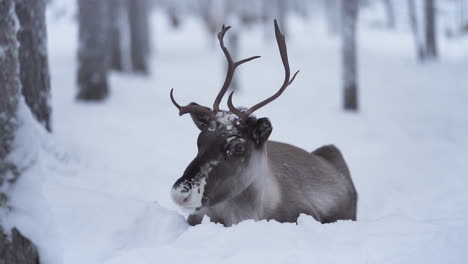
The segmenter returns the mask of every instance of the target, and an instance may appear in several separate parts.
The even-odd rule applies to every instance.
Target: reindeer
[[[232,102],[233,92],[228,97],[228,111],[221,110],[219,105],[229,86],[237,66],[260,57],[256,56],[234,62],[223,41],[225,33],[231,28],[223,26],[218,35],[220,46],[228,62],[228,68],[225,81],[213,104],[213,109],[194,103],[181,107],[174,98],[172,88],[170,95],[172,103],[178,108],[180,116],[189,113],[195,124],[201,131],[197,139],[198,154],[186,169],[182,177],[177,180],[170,191],[173,199],[181,208],[192,211],[187,220],[190,225],[200,224],[205,214],[213,221],[229,227],[247,219],[260,220],[264,219],[282,222],[295,222],[300,214],[308,214],[321,223],[328,223],[343,219],[356,220],[357,194],[346,163],[338,149],[332,145],[324,146],[310,153],[300,148],[284,143],[268,140],[272,130],[272,125],[268,118],[257,118],[252,115],[255,111],[278,98],[294,80],[299,71],[290,78],[290,70],[285,40],[275,19],[274,24],[276,38],[285,72],[285,79],[280,89],[272,96],[248,109],[237,109]]]

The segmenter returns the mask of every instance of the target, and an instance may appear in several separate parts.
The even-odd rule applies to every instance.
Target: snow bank
[[[17,165],[21,175],[9,194],[12,211],[8,213],[4,222],[6,228],[9,229],[16,227],[27,237],[37,245],[42,263],[49,264],[58,264],[63,262],[62,255],[62,249],[58,237],[56,224],[51,213],[49,204],[43,195],[44,170],[41,158],[43,154],[41,148],[41,140],[47,136],[45,131],[33,117],[23,98],[20,99],[18,110],[18,121],[19,127],[17,131],[13,146],[13,151],[8,158],[11,162]]]
[[[349,165],[359,195],[358,221],[320,225],[308,216],[301,216],[297,224],[246,221],[228,229],[206,221],[197,227],[188,227],[170,199],[170,188],[196,154],[196,139],[199,132],[188,116],[179,117],[169,98],[170,88],[176,87],[179,102],[197,102],[203,105],[211,105],[225,78],[225,58],[219,49],[211,50],[202,25],[192,18],[187,18],[179,31],[172,31],[163,14],[156,13],[153,44],[159,49],[153,61],[154,75],[146,78],[115,74],[111,78],[112,95],[105,103],[78,103],[73,99],[76,92],[75,77],[76,26],[71,21],[50,24],[50,46],[53,89],[54,131],[51,142],[43,143],[44,195],[51,208],[63,248],[64,264],[195,263],[297,263],[314,262],[337,263],[467,263],[468,225],[467,164],[468,150],[468,106],[463,98],[468,98],[467,52],[447,46],[446,54],[458,55],[456,61],[443,56],[440,62],[420,65],[414,61],[414,49],[409,32],[379,32],[360,27],[360,88],[361,112],[357,114],[342,113],[341,108],[339,41],[324,33],[317,23],[291,19],[288,46],[291,68],[302,70],[295,82],[278,100],[256,112],[259,117],[268,116],[273,126],[272,139],[290,143],[311,151],[321,145],[333,143],[341,149]],[[238,70],[241,91],[236,92],[236,105],[251,106],[273,94],[283,81],[284,73],[274,41],[264,42],[263,28],[255,27],[240,34],[241,56],[263,55],[261,59]]]
[[[188,225],[184,217],[176,212],[170,211],[162,207],[157,203],[152,203],[144,207],[142,211],[137,214],[129,227],[118,232],[117,236],[121,242],[120,247],[125,249],[142,248],[149,248],[161,246],[172,242],[184,232],[188,229]]]
[[[322,225],[309,216],[303,215],[299,219],[297,224],[282,224],[272,221],[268,222],[264,221],[257,222],[247,221],[241,223],[230,228],[226,228],[212,223],[207,223],[191,228],[184,233],[173,243],[155,248],[142,248],[130,250],[107,261],[106,264],[118,264],[137,263],[144,264],[165,262],[178,263],[303,263],[309,262],[332,263],[406,263],[464,263],[468,258],[463,252],[462,243],[468,239],[468,229],[458,230],[465,225],[461,222],[451,227],[449,232],[438,222],[417,221],[410,219],[389,216],[385,219],[374,221],[341,221],[337,223]]]

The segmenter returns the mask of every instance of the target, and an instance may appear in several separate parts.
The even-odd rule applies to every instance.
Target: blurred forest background
[[[229,46],[235,57],[239,52],[239,38],[242,32],[252,27],[260,25],[265,28],[265,42],[272,42],[271,24],[273,19],[278,19],[284,31],[288,30],[288,17],[292,16],[306,20],[315,16],[322,16],[329,33],[341,39],[343,106],[345,110],[358,110],[358,61],[356,36],[359,10],[374,12],[378,12],[380,16],[374,16],[367,25],[387,31],[396,31],[400,28],[411,29],[414,43],[415,57],[419,62],[433,61],[438,58],[438,36],[449,38],[454,42],[468,32],[466,4],[464,0],[423,0],[347,0],[266,0],[250,1],[244,0],[236,1],[232,0],[164,1],[137,0],[133,1],[101,1],[97,6],[95,1],[79,1],[78,9],[80,28],[80,40],[78,80],[80,88],[78,98],[85,100],[97,100],[105,98],[108,89],[106,73],[110,70],[143,74],[150,74],[149,67],[151,48],[150,11],[155,8],[161,9],[167,16],[174,30],[184,26],[184,20],[188,17],[195,17],[201,21],[206,29],[206,37],[214,39],[222,24],[231,25],[234,29],[229,35]],[[236,89],[239,84],[235,80],[232,89]]]
[[[93,190],[92,198],[111,204],[97,192],[115,195],[131,211],[139,207],[121,197],[136,197],[146,202],[155,200],[167,207],[171,207],[166,191],[192,155],[186,146],[193,146],[195,132],[189,125],[177,120],[177,115],[169,101],[170,88],[175,87],[186,101],[211,100],[225,74],[225,60],[215,37],[223,24],[231,26],[226,44],[235,60],[247,56],[262,55],[263,64],[254,62],[238,72],[231,87],[243,103],[252,102],[277,88],[282,78],[281,67],[273,33],[273,19],[277,19],[289,45],[291,70],[301,70],[298,79],[279,102],[267,109],[276,116],[277,138],[309,148],[329,141],[340,144],[347,154],[360,192],[360,217],[366,219],[397,212],[403,214],[413,212],[422,218],[437,215],[431,208],[445,208],[447,215],[468,215],[449,204],[460,204],[467,199],[460,188],[468,183],[459,177],[466,172],[468,122],[466,116],[468,37],[468,0],[75,0],[0,0],[0,217],[0,252],[5,252],[6,263],[34,263],[39,258],[35,243],[49,263],[57,263],[52,243],[42,237],[51,237],[40,226],[53,218],[65,244],[65,259],[79,262],[84,257],[76,257],[87,250],[87,240],[78,235],[81,223],[74,222],[73,209],[90,218],[86,235],[120,225],[102,227],[99,223],[111,221],[93,218],[82,203],[83,192],[70,186]],[[106,248],[105,254],[92,248],[86,263],[94,263],[115,251]],[[432,197],[424,202],[410,189],[422,183],[433,185],[418,193],[420,197]],[[104,205],[108,217],[121,216],[116,208]],[[379,196],[386,192],[401,199],[390,202]],[[112,243],[107,233],[102,233],[102,245]],[[439,182],[441,176],[446,174],[451,185]],[[38,185],[48,190],[47,194],[37,194]],[[42,215],[46,206],[54,217]],[[34,175],[48,175],[38,182]],[[440,192],[429,192],[436,186]],[[18,184],[22,177],[27,184]],[[43,220],[30,223],[36,217]],[[18,262],[22,258],[33,262]],[[437,159],[439,163],[427,164]]]

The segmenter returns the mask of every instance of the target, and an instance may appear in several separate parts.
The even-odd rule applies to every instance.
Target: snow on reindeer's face
[[[272,128],[270,122],[265,118],[258,119],[251,117],[244,121],[239,122],[238,117],[229,112],[218,112],[215,118],[202,114],[191,114],[193,121],[201,131],[197,140],[198,152],[196,157],[187,167],[182,177],[177,180],[173,186],[171,194],[174,201],[184,209],[195,210],[212,206],[235,196],[247,188],[255,179],[255,168],[263,152],[263,147],[271,132]]]

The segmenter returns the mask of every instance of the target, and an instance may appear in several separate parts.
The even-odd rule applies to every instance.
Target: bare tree
[[[425,30],[425,59],[433,59],[437,58],[438,54],[437,47],[437,34],[436,19],[436,15],[435,0],[425,0],[424,4],[425,14],[425,21],[426,25]]]
[[[123,52],[123,36],[122,21],[124,14],[124,8],[122,0],[114,0],[110,7],[110,28],[109,26],[110,34],[111,60],[110,66],[112,70],[124,71]]]
[[[423,62],[424,58],[424,54],[425,52],[424,44],[421,38],[419,29],[420,25],[420,23],[418,23],[418,19],[416,5],[415,0],[408,0],[408,10],[410,23],[416,50],[418,60]]]
[[[239,40],[239,34],[238,30],[234,29],[232,29],[231,35],[229,35],[227,39],[228,41],[228,45],[230,48],[231,52],[235,59],[236,58],[237,58],[239,54],[239,45],[240,47]],[[235,76],[234,75],[230,89],[235,90],[239,90],[239,78]]]
[[[463,33],[463,31],[467,31],[468,30],[467,26],[468,26],[465,21],[466,10],[465,9],[466,7],[465,0],[458,0],[459,8],[458,6],[459,12],[459,25],[461,33]]]
[[[150,52],[149,25],[149,14],[150,8],[148,0],[127,0],[128,7],[130,26],[130,41],[132,64],[132,69],[136,72],[143,73],[145,74],[149,72],[148,65],[148,57]]]
[[[20,26],[16,24],[18,20],[15,13],[15,0],[0,0],[0,211],[10,210],[9,206],[7,190],[14,184],[21,173],[16,164],[7,158],[13,150],[16,131],[18,127],[18,119],[17,115],[18,107],[21,95],[21,85],[19,69],[18,47],[18,43],[16,35],[16,28]],[[0,264],[15,263],[34,264],[39,262],[39,255],[36,247],[29,239],[25,237],[15,227],[11,232],[3,227],[0,222]],[[10,237],[6,235],[11,233]]]
[[[77,98],[83,100],[102,100],[106,98],[109,92],[108,81],[108,70],[110,62],[109,39],[109,30],[110,22],[109,13],[110,9],[108,0],[78,0],[79,38],[78,61],[78,84],[79,90]]]
[[[110,7],[110,22],[109,33],[111,52],[111,56],[110,69],[123,72],[133,72],[146,74],[149,72],[148,59],[150,52],[149,13],[151,6],[149,0],[105,0],[111,2]],[[176,5],[172,2],[166,4],[170,6]]]
[[[169,4],[167,7],[167,13],[169,17],[171,25],[174,29],[176,29],[180,27],[181,21],[181,17],[179,8],[177,6],[174,1],[173,2],[172,0]],[[170,4],[171,3],[173,3],[174,4]]]
[[[344,95],[344,110],[358,111],[358,85],[357,52],[356,30],[359,5],[359,0],[342,0],[342,30],[341,34],[342,50],[343,83]]]
[[[395,23],[396,23],[394,7],[393,2],[392,0],[383,0],[383,4],[384,2],[387,18],[387,27],[391,29],[395,28]]]
[[[20,65],[20,74],[23,94],[27,103],[37,120],[49,131],[51,131],[50,83],[48,62],[47,49],[47,38],[45,16],[45,0],[19,0],[16,1],[15,10],[20,23],[20,27],[17,36],[20,43],[19,53]]]

